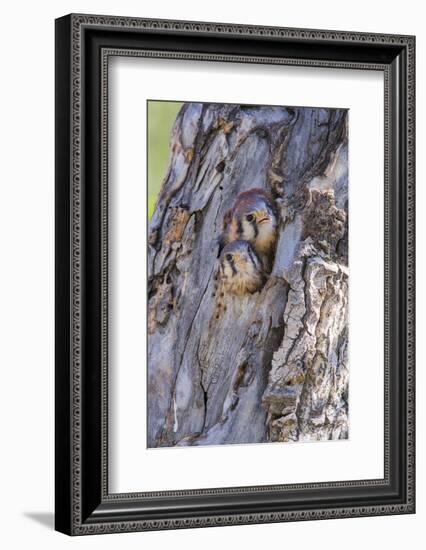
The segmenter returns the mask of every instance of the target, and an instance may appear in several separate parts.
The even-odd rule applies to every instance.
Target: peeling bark
[[[148,244],[148,447],[161,446],[338,439],[348,437],[348,367],[347,363],[348,231],[347,112],[343,110],[304,108],[265,107],[188,103],[179,112],[171,137],[169,166],[149,228]],[[217,270],[218,241],[224,215],[238,194],[255,186],[272,192],[279,216],[279,235],[272,271],[263,288],[254,294],[226,297],[226,309],[219,319],[215,319],[215,274]]]

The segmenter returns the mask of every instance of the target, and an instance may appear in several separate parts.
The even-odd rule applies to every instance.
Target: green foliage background
[[[153,213],[158,195],[167,169],[169,158],[169,147],[171,131],[177,115],[183,104],[182,102],[154,101],[148,101],[148,208],[148,221],[150,220]]]

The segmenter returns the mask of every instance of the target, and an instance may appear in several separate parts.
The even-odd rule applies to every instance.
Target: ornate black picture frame
[[[407,36],[160,20],[72,14],[56,20],[56,456],[56,530],[73,535],[366,516],[415,513],[414,394],[414,297],[415,37]],[[108,491],[107,445],[108,366],[107,235],[107,133],[108,111],[107,82],[108,58],[115,55],[157,58],[239,62],[374,70],[384,72],[385,161],[384,204],[385,210],[385,383],[384,478],[371,480],[285,485],[239,487],[146,493],[112,494]]]

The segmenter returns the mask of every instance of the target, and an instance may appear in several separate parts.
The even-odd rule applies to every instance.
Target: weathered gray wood
[[[346,110],[218,105],[189,103],[178,114],[171,138],[169,168],[149,227],[148,394],[148,446],[158,446],[312,440],[346,438],[348,433],[347,301],[348,293],[347,212],[348,202],[347,141],[347,115]],[[238,193],[254,187],[260,187],[272,191],[280,217],[279,237],[272,272],[264,287],[253,295],[227,297],[227,311],[216,321],[214,289],[219,237],[224,213],[230,208]]]

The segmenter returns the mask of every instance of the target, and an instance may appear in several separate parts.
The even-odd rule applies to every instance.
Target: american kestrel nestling
[[[224,310],[225,294],[231,294],[239,296],[249,293],[254,293],[262,287],[265,277],[262,264],[251,245],[246,241],[237,240],[230,243],[225,246],[221,253],[219,261],[219,268],[217,278],[217,289],[216,293],[217,299],[216,318],[220,317],[220,312]]]
[[[261,260],[266,271],[270,271],[272,266],[272,258],[277,236],[277,217],[274,210],[272,197],[265,190],[258,188],[253,188],[248,191],[240,193],[237,197],[233,207],[225,213],[223,221],[223,232],[221,238],[221,247],[236,240],[248,241],[253,247],[255,251]]]
[[[262,285],[264,280],[264,274],[262,265],[257,255],[248,241],[236,240],[226,245],[222,251],[220,258],[219,277],[223,290],[232,294],[241,295],[247,293],[253,293],[259,289]]]

